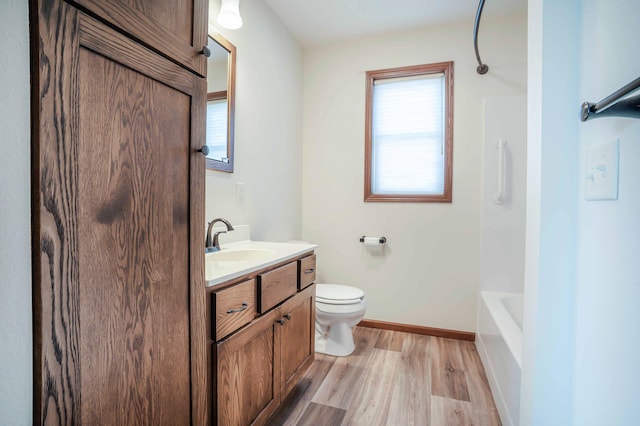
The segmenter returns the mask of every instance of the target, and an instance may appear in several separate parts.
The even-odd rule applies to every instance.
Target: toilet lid
[[[356,304],[361,302],[365,292],[357,288],[345,285],[329,284],[316,284],[316,301],[320,303],[333,304]]]

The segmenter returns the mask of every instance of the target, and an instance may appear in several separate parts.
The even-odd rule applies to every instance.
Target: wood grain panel
[[[202,226],[205,222],[205,181],[202,177],[206,174],[205,163],[205,157],[197,151],[205,144],[206,102],[206,79],[193,77],[193,84],[191,110],[191,129],[189,195],[189,225],[190,239],[189,248],[190,270],[190,309],[191,386],[192,420],[193,424],[212,424],[211,375],[210,371],[211,359],[211,347],[208,343],[207,322],[207,295],[205,283],[204,247],[206,243],[202,237]]]
[[[33,159],[34,375],[34,419],[35,423],[170,424],[204,423],[207,417],[204,273],[201,225],[194,240],[194,222],[204,223],[204,189],[202,181],[204,157],[197,158],[193,146],[202,146],[204,115],[204,80],[134,43],[119,43],[119,36],[61,1],[32,2],[33,78]],[[175,75],[180,84],[162,81],[166,75]]]
[[[314,333],[315,327],[315,286],[307,288],[284,303],[280,309],[280,313],[285,320],[281,330],[281,394],[286,396],[314,361],[315,337]]]
[[[79,64],[80,98],[80,138],[77,152],[79,165],[79,232],[83,237],[79,252],[80,288],[81,348],[92,349],[92,353],[83,352],[80,359],[83,366],[82,388],[96,390],[83,394],[83,420],[96,424],[108,413],[120,424],[168,421],[174,424],[188,422],[190,415],[189,288],[189,251],[188,218],[190,98],[90,51],[81,48]],[[123,389],[117,395],[112,389]]]
[[[79,14],[80,24],[79,36],[81,45],[96,52],[103,52],[116,61],[124,63],[129,67],[152,78],[156,79],[171,87],[183,92],[195,95],[194,88],[194,75],[185,71],[179,65],[166,61],[159,67],[149,67],[149,63],[158,62],[158,54],[138,44],[124,35],[115,32],[106,25],[91,18],[84,14]]]
[[[303,289],[315,282],[316,278],[316,254],[306,257],[302,259],[298,260],[298,271],[299,275],[298,282],[298,289]]]
[[[219,340],[253,320],[256,315],[256,286],[255,279],[227,288],[213,294],[215,318],[215,341]]]
[[[78,4],[102,20],[112,25],[158,52],[203,76],[206,72],[206,58],[198,52],[206,44],[207,36],[208,14],[208,0],[173,1],[167,0],[76,0]]]
[[[81,366],[79,360],[79,318],[77,314],[79,294],[78,254],[79,240],[77,218],[77,185],[78,165],[75,155],[78,137],[72,118],[76,112],[73,100],[77,99],[77,89],[74,85],[73,73],[61,72],[66,66],[78,62],[79,46],[74,42],[78,34],[77,12],[66,4],[58,2],[31,2],[30,7],[31,53],[32,67],[32,261],[34,320],[34,423],[41,424],[46,423],[69,424],[81,421],[80,392]]]
[[[297,292],[297,267],[296,263],[289,263],[287,265],[266,273],[258,275],[259,312],[264,313]]]
[[[280,401],[280,388],[274,385],[274,378],[280,375],[279,366],[276,360],[280,357],[279,349],[275,343],[279,337],[280,326],[276,321],[276,310],[267,314],[230,338],[218,343],[216,348],[217,354],[217,425],[247,425],[253,422],[260,424],[264,423],[268,417],[272,415]]]

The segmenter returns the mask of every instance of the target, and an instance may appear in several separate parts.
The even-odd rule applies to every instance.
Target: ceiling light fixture
[[[243,22],[239,12],[239,0],[222,0],[221,8],[217,18],[218,23],[223,27],[229,29],[237,29],[242,27]]]

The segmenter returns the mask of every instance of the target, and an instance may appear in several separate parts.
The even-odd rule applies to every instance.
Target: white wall
[[[268,6],[262,1],[241,2],[240,9],[244,24],[239,30],[224,30],[217,25],[215,18],[220,7],[220,0],[210,0],[210,27],[215,27],[237,47],[235,138],[235,162],[233,175],[208,169],[206,179],[206,219],[211,220],[217,217],[229,219],[232,224],[251,224],[252,239],[279,241],[300,238],[301,228],[301,164],[302,146],[301,142],[302,114],[302,50]],[[244,184],[244,201],[238,201],[236,195],[236,183]]]
[[[578,282],[576,292],[576,335],[574,416],[576,425],[637,425],[640,415],[640,310],[637,305],[640,300],[640,219],[640,120],[624,118],[599,118],[580,125],[581,154],[580,163],[578,254]],[[580,101],[596,102],[640,76],[640,62],[637,33],[640,2],[633,0],[584,0],[582,8],[581,72]],[[584,150],[590,145],[615,139],[620,138],[619,195],[618,201],[584,201]]]
[[[0,149],[0,224],[2,228],[0,245],[0,425],[27,425],[32,423],[32,325],[31,302],[30,201],[30,180],[29,79],[28,3],[20,0],[4,0],[0,17],[0,130]]]
[[[489,75],[477,75],[472,40],[473,22],[368,38],[306,50],[304,55],[303,196],[303,239],[319,244],[318,255],[319,281],[349,284],[362,288],[369,298],[366,318],[456,330],[475,331],[476,298],[478,289],[482,141],[483,131],[482,101],[484,97],[524,94],[526,85],[526,18],[493,22],[486,13],[481,32],[481,55],[490,67]],[[371,70],[444,61],[454,60],[454,115],[453,200],[452,204],[363,203],[365,71]],[[358,239],[362,235],[384,235],[389,240],[385,257],[373,257],[365,252]]]
[[[482,196],[480,265],[480,290],[500,291],[523,294],[524,285],[524,263],[526,196],[526,96],[521,96],[485,98],[484,107],[483,190]],[[493,202],[498,188],[498,156],[497,143],[498,139],[505,142],[503,158],[504,166],[504,188],[502,204]]]
[[[523,342],[523,359],[520,425],[572,425],[575,280],[577,220],[578,130],[578,107],[580,8],[580,0],[529,0],[529,28],[527,208]]]
[[[529,124],[527,249],[521,425],[635,425],[640,417],[638,398],[640,391],[640,333],[637,328],[640,318],[637,302],[640,298],[640,267],[636,258],[640,247],[640,201],[638,160],[640,156],[640,122],[634,119],[600,118],[582,124],[577,117],[581,101],[598,101],[637,77],[640,61],[637,56],[637,18],[640,13],[640,4],[633,0],[575,0],[560,2],[553,0],[530,0],[529,93]],[[585,172],[585,153],[589,145],[620,138],[619,197],[617,201],[586,201],[584,194]]]

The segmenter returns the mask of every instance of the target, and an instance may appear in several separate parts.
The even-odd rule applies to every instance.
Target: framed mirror
[[[207,97],[206,120],[206,145],[210,148],[206,160],[206,168],[232,173],[234,165],[234,123],[235,89],[235,60],[236,50],[235,46],[220,34],[216,33],[208,37],[208,44],[211,54],[208,59],[207,70]]]

